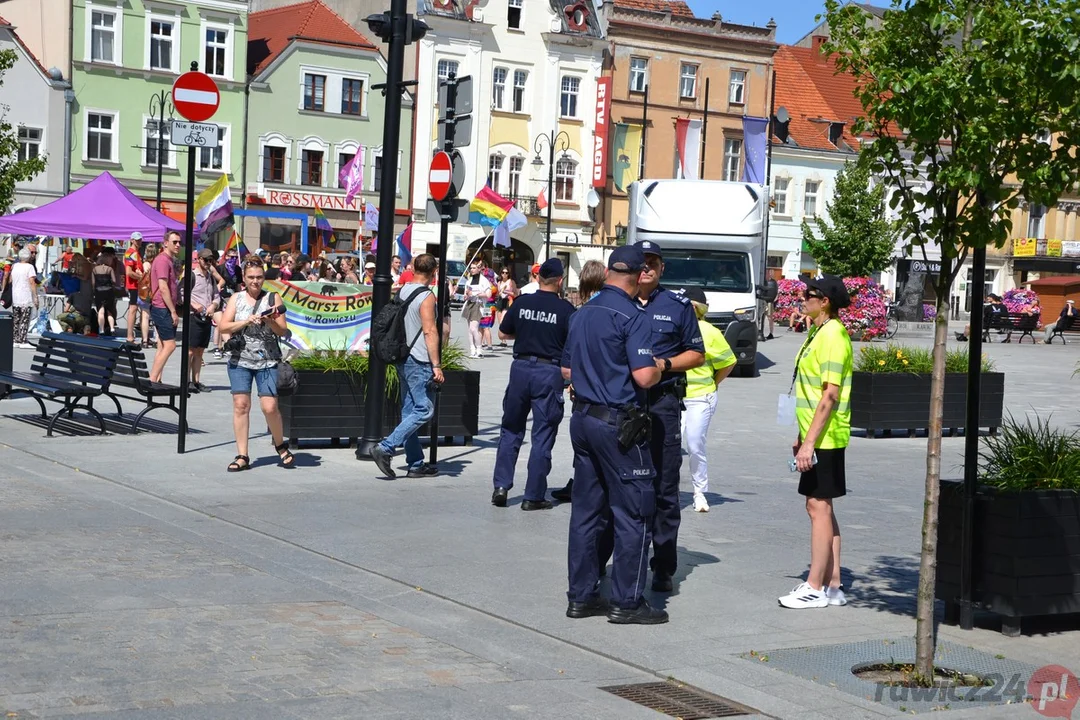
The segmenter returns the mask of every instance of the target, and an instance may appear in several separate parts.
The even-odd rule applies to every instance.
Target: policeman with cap
[[[656,511],[653,527],[652,590],[659,592],[669,592],[673,589],[672,578],[677,568],[677,539],[681,513],[679,490],[682,460],[681,425],[682,400],[686,390],[686,371],[703,365],[705,348],[695,313],[689,299],[659,286],[664,267],[661,248],[653,241],[640,241],[634,245],[645,255],[645,266],[639,279],[638,298],[645,308],[652,330],[652,349],[656,364],[663,374],[660,382],[649,391],[648,398],[652,420],[651,453],[656,470]]]
[[[568,618],[607,615],[609,622],[621,624],[656,624],[668,621],[667,612],[650,607],[643,597],[649,542],[655,505],[653,479],[655,472],[648,448],[648,414],[643,410],[645,389],[659,382],[661,373],[653,359],[651,330],[648,319],[635,298],[645,259],[639,248],[625,246],[617,248],[609,257],[607,281],[602,290],[573,316],[562,364],[564,376],[570,377],[574,388],[574,404],[570,427],[574,456],[574,476],[568,546]],[[611,576],[611,603],[598,594],[599,575],[598,548],[607,523],[613,523],[615,552]]]
[[[546,500],[547,478],[551,468],[551,453],[564,412],[564,381],[560,366],[569,329],[570,318],[576,308],[558,295],[564,276],[564,266],[557,257],[544,262],[538,270],[539,292],[519,297],[507,311],[498,329],[501,340],[515,339],[513,361],[503,403],[503,417],[494,470],[492,504],[498,507],[506,507],[508,490],[513,487],[514,470],[525,432],[526,420],[531,409],[533,419],[527,481],[521,509],[525,511],[549,509],[553,505]]]

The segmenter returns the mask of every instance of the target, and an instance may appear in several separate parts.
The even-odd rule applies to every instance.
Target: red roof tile
[[[670,11],[673,16],[694,17],[694,13],[684,0],[615,0],[615,6],[621,8],[650,11],[664,13]]]
[[[775,108],[786,108],[790,116],[789,135],[799,147],[824,150],[840,149],[829,140],[829,121],[845,123],[842,139],[853,151],[859,151],[859,141],[851,132],[854,121],[863,115],[862,104],[852,95],[857,86],[854,78],[847,74],[836,74],[835,64],[817,49],[782,45],[774,56],[776,79]]]
[[[340,16],[319,0],[304,2],[273,9],[250,13],[249,18],[248,40],[249,44],[249,73],[256,75],[272,63],[287,47],[292,40],[296,40],[377,50],[379,49]]]

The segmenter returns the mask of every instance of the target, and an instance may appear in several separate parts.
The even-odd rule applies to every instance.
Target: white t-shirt
[[[465,282],[465,294],[466,298],[473,297],[479,297],[486,300],[490,297],[493,285],[483,274],[475,276],[467,276]]]
[[[28,262],[19,262],[12,266],[10,281],[12,288],[12,302],[14,306],[31,306],[35,304],[34,300],[36,292],[36,271],[34,265]]]
[[[520,295],[524,295],[533,294],[538,292],[539,286],[537,282],[530,282],[522,287],[519,292]]]

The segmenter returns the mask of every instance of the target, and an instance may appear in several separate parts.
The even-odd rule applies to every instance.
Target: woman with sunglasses
[[[501,326],[504,317],[517,294],[517,286],[511,275],[509,267],[505,266],[500,271],[497,285],[498,291],[498,296],[496,304],[497,317],[496,318],[496,326]],[[507,347],[507,343],[503,341],[499,343],[499,347]]]
[[[797,356],[793,382],[795,415],[799,430],[793,446],[794,469],[801,473],[798,492],[806,498],[806,509],[811,521],[811,562],[807,580],[779,599],[779,604],[790,609],[816,608],[845,605],[846,600],[841,582],[840,533],[832,502],[846,494],[845,453],[850,437],[850,397],[853,367],[853,353],[849,334],[839,319],[839,310],[850,305],[850,297],[841,279],[833,275],[806,281],[803,312],[809,319],[808,335]]]
[[[223,313],[221,330],[232,336],[226,348],[230,353],[227,369],[233,402],[233,424],[238,453],[227,469],[229,473],[250,470],[251,464],[248,449],[252,382],[256,386],[262,410],[271,433],[273,446],[279,457],[280,466],[292,468],[295,459],[283,437],[282,419],[277,402],[277,368],[283,357],[278,339],[288,333],[283,303],[279,295],[262,290],[265,275],[262,263],[257,259],[248,259],[243,266],[244,291],[233,295]]]

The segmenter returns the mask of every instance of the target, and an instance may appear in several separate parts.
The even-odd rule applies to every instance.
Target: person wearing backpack
[[[402,403],[401,422],[390,434],[372,449],[372,457],[380,471],[390,478],[397,477],[392,462],[395,450],[403,445],[408,466],[407,477],[414,478],[438,475],[437,466],[424,462],[422,447],[416,431],[434,415],[435,386],[444,382],[439,353],[439,331],[436,315],[436,295],[429,289],[438,265],[434,255],[424,253],[413,260],[414,275],[412,281],[404,285],[395,299],[382,310],[372,323],[371,352],[387,362],[394,362],[396,366]]]

